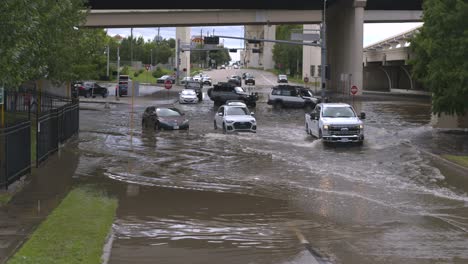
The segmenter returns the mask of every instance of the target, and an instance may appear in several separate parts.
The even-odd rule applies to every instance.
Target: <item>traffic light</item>
[[[237,49],[229,49],[229,53],[230,52],[236,53],[237,51]]]
[[[252,49],[252,53],[260,53],[260,49]]]
[[[250,44],[260,44],[260,41],[258,40],[248,40],[246,41]]]
[[[204,44],[211,44],[218,45],[219,43],[219,37],[204,37]]]

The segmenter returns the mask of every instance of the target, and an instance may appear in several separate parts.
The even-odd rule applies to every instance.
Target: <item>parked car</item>
[[[242,74],[242,79],[244,79],[245,80],[247,75],[249,75],[249,73],[245,72],[243,73]]]
[[[342,103],[322,103],[317,105],[313,111],[305,114],[305,128],[307,133],[315,137],[323,140],[323,142],[355,142],[362,144],[364,140],[364,126],[362,120],[365,120],[365,113],[361,113],[358,118],[358,115],[351,105]]]
[[[170,108],[164,107],[148,106],[143,114],[142,120],[142,124],[143,128],[151,128],[155,130],[170,130],[189,129],[189,120],[185,116],[179,109],[172,107]]]
[[[94,98],[97,94],[105,98],[107,97],[109,93],[107,88],[101,86],[95,82],[87,81],[77,81],[73,83],[72,84],[72,95],[77,96],[83,96],[87,98],[92,97]]]
[[[313,109],[320,100],[319,98],[315,97],[310,89],[303,87],[299,86],[285,85],[280,85],[273,87],[268,97],[267,104],[272,105],[276,108],[285,107],[307,107]]]
[[[235,69],[239,69],[239,66],[236,64],[234,64],[233,67]]]
[[[256,133],[257,129],[257,125],[254,113],[249,111],[249,110],[245,104],[237,101],[238,102],[228,102],[224,105],[220,106],[216,113],[214,117],[214,129],[222,128],[224,134],[225,133],[239,131],[243,131]]]
[[[216,84],[213,88],[208,89],[207,93],[211,100],[214,101],[215,105],[220,105],[224,103],[229,100],[239,100],[250,106],[255,107],[258,99],[258,93],[251,93],[250,95],[241,87],[235,85],[231,83],[227,82],[228,83],[220,83]]]
[[[220,66],[220,69],[226,69],[225,65],[224,64]]]
[[[288,80],[287,75],[278,75],[278,81],[276,82],[281,83],[288,83]]]
[[[165,75],[161,76],[161,77],[157,79],[157,83],[164,84],[166,80],[170,80],[173,85],[175,82],[175,77],[174,77],[170,75]]]
[[[244,80],[245,85],[255,85],[255,79],[253,75],[249,74],[247,74],[245,78],[245,82]]]
[[[187,103],[195,103],[199,102],[199,100],[195,91],[196,90],[190,89],[184,89],[183,91],[179,93],[179,102],[180,104]]]
[[[203,88],[201,83],[197,81],[187,81],[185,85],[185,89],[189,89],[194,90],[198,99],[198,101],[202,101],[203,97],[202,92],[202,88]]]

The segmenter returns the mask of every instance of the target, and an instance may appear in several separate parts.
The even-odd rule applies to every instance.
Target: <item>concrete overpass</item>
[[[186,5],[188,9],[155,9],[156,2],[152,10],[106,10],[106,4],[97,7],[98,1],[90,1],[92,8],[84,26],[109,28],[114,27],[149,27],[174,26],[179,27],[201,25],[269,25],[292,23],[297,24],[316,24],[321,22],[322,0],[292,0],[279,2],[267,1],[252,1],[240,0],[235,3],[236,7],[245,7],[250,9],[208,9],[216,7],[216,3],[209,5],[204,1]],[[331,89],[337,89],[340,84],[340,75],[345,72],[351,76],[350,83],[362,89],[363,85],[363,62],[363,22],[398,22],[421,21],[422,10],[422,0],[328,0],[327,15],[327,26],[328,30],[327,39],[328,61],[331,66],[331,78],[326,85]],[[136,9],[142,5],[151,6],[151,1],[134,0],[122,4],[121,8]],[[179,2],[161,4],[158,0],[157,5],[161,8],[168,5],[173,7],[180,6]],[[115,8],[115,4],[108,3],[108,9]],[[196,4],[200,9],[189,9]],[[188,35],[177,33],[177,37]],[[190,40],[181,38],[184,43]],[[265,11],[266,6],[273,8]],[[188,56],[185,52],[182,56]],[[264,4],[259,6],[260,2]]]
[[[416,28],[400,34],[380,41],[364,48],[363,55],[364,72],[363,83],[365,90],[384,91],[391,91],[394,89],[402,89],[415,91],[424,90],[424,87],[413,79],[411,75],[411,68],[407,61],[414,57],[409,48],[411,37],[418,32],[418,28]]]

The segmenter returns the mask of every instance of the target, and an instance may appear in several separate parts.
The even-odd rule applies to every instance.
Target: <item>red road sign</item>
[[[171,80],[165,80],[164,85],[165,88],[168,89],[168,90],[172,88],[172,84]]]
[[[351,94],[354,95],[358,92],[358,90],[357,86],[353,85],[351,88]]]
[[[304,82],[307,83],[309,82],[309,78],[308,77],[304,77]]]
[[[150,67],[150,65],[145,65],[147,71],[149,71]]]

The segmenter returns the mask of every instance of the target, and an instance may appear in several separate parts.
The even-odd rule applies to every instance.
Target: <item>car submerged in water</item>
[[[179,109],[172,107],[164,107],[148,106],[145,111],[142,118],[142,128],[151,128],[155,130],[185,130],[189,129],[189,120],[185,116]]]

